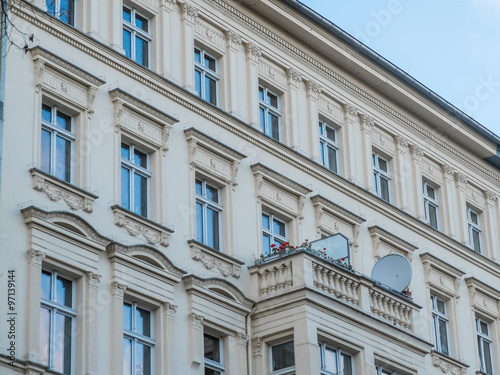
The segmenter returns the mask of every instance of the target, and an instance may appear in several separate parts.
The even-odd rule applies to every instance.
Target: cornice
[[[320,204],[321,205],[333,214],[337,215],[340,214],[344,218],[348,220],[353,224],[361,224],[367,220],[351,212],[322,196],[318,194],[310,197],[311,201],[314,205]]]
[[[50,65],[57,70],[61,72],[66,74],[69,72],[75,76],[80,78],[79,82],[88,86],[92,85],[97,86],[103,85],[106,81],[80,68],[74,64],[62,58],[43,48],[39,46],[35,46],[29,50],[34,61],[41,58],[51,63]]]
[[[282,184],[296,192],[296,194],[303,195],[310,194],[312,190],[302,185],[297,183],[289,178],[267,167],[260,163],[255,164],[251,165],[252,172],[255,174],[262,174],[268,181],[273,182],[277,182]]]
[[[195,139],[204,143],[205,144],[210,146],[217,152],[222,156],[226,157],[228,156],[238,161],[243,159],[247,157],[246,155],[228,146],[217,140],[198,130],[193,127],[187,129],[185,129],[184,132],[187,139]]]
[[[108,91],[113,101],[118,100],[122,100],[124,104],[132,109],[136,109],[137,108],[141,110],[152,117],[152,119],[158,121],[172,125],[180,121],[172,116],[165,113],[134,96],[118,88],[116,88]]]
[[[474,277],[469,277],[464,279],[468,287],[477,289],[493,298],[497,301],[500,301],[500,291],[494,288]]]
[[[443,271],[449,275],[455,278],[459,278],[465,275],[465,272],[436,257],[430,253],[426,252],[419,255],[423,264],[428,264],[432,267],[436,268]]]
[[[194,240],[189,240],[188,243],[191,249],[192,259],[200,261],[206,269],[211,269],[215,268],[225,277],[232,276],[236,278],[240,278],[240,272],[243,262],[226,254],[208,247]]]
[[[460,362],[455,359],[433,350],[430,354],[431,355],[432,363],[434,367],[438,367],[443,373],[450,373],[450,375],[466,375],[467,370],[470,366],[461,362]]]
[[[402,248],[407,251],[412,252],[418,249],[418,247],[389,232],[382,228],[376,225],[368,226],[369,233],[370,231],[371,236],[380,236],[381,240],[398,246]]]

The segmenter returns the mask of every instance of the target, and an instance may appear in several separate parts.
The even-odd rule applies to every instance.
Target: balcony
[[[296,291],[304,289],[314,290],[330,298],[339,300],[349,306],[373,317],[387,322],[413,332],[413,318],[415,313],[419,311],[420,307],[401,294],[384,288],[372,279],[348,268],[325,260],[316,253],[305,248],[301,248],[281,254],[276,254],[256,261],[256,265],[250,268],[250,272],[252,280],[252,295],[256,296],[256,301],[259,302],[281,296]]]

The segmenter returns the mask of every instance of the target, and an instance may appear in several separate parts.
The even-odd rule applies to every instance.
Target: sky
[[[356,38],[490,130],[500,137],[500,0],[299,0]]]

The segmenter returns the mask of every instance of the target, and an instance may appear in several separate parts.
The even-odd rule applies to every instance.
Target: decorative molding
[[[114,281],[111,283],[112,295],[114,295],[123,298],[126,290],[127,286],[126,284],[122,284],[116,281]]]
[[[343,108],[340,104],[323,94],[319,96],[319,103],[318,107],[319,111],[327,116],[332,118],[337,121],[341,124],[343,124],[345,120],[345,113]]]
[[[246,43],[245,46],[246,46],[248,59],[249,59],[253,62],[258,63],[258,62],[262,56],[262,49],[254,44],[252,43]]]
[[[290,68],[287,68],[286,71],[287,74],[289,79],[289,82],[296,87],[298,87],[298,84],[302,82],[303,78],[302,74],[298,71]]]
[[[251,165],[252,172],[255,174],[260,174],[271,182],[279,183],[291,190],[298,195],[306,195],[312,192],[312,190],[302,185],[297,183],[289,178],[275,171],[260,163],[256,163]]]
[[[223,277],[232,276],[236,278],[240,277],[241,266],[245,263],[216,250],[210,248],[193,240],[189,240],[188,243],[191,249],[191,258],[201,262],[205,268],[210,270],[217,269]]]
[[[237,51],[239,50],[239,46],[241,46],[243,42],[242,39],[241,35],[238,34],[231,30],[226,30],[225,34],[231,48],[235,49]]]
[[[447,164],[443,164],[442,167],[443,172],[448,179],[452,179],[453,178],[455,174],[455,170],[452,166]]]
[[[373,127],[371,134],[372,143],[377,146],[381,149],[390,153],[393,154],[396,148],[396,143],[394,137],[383,130],[377,127]]]
[[[272,82],[278,86],[284,91],[286,90],[287,79],[287,75],[286,70],[274,64],[268,60],[261,58],[259,61],[259,72],[262,76],[264,78]]]
[[[431,357],[433,366],[439,368],[443,373],[453,375],[466,375],[467,369],[469,366],[465,364],[459,362],[455,360],[450,357],[435,351],[431,351]]]
[[[500,291],[496,289],[474,277],[467,277],[465,281],[469,289],[471,303],[475,309],[481,311],[486,314],[495,319],[499,319],[500,315],[499,307],[500,303]]]
[[[363,131],[370,135],[371,135],[372,130],[375,123],[373,118],[367,115],[363,114],[361,116],[361,126]]]
[[[90,286],[94,287],[98,287],[99,284],[102,277],[102,275],[97,274],[93,272],[87,272],[87,278]]]
[[[243,332],[237,332],[237,339],[238,345],[246,347],[249,340],[249,335],[248,335]]]
[[[358,115],[358,110],[354,105],[349,103],[346,103],[342,105],[345,113],[346,118],[351,121],[354,121],[355,119]]]
[[[453,297],[460,298],[459,291],[460,281],[465,272],[455,267],[431,254],[427,252],[420,255],[421,260],[424,267],[425,273],[424,275],[427,283],[429,285],[436,289],[444,291]]]
[[[116,225],[125,229],[131,236],[136,237],[141,234],[148,244],[155,245],[159,244],[166,247],[169,246],[169,242],[170,234],[175,231],[156,223],[153,221],[145,218],[125,209],[118,205],[111,206],[113,212]]]
[[[455,172],[457,187],[465,189],[468,180],[467,176],[463,173],[459,172]]]
[[[486,199],[485,193],[477,188],[469,184],[467,184],[465,189],[466,193],[466,197],[468,201],[473,203],[477,206],[484,209],[485,206],[487,202]]]
[[[402,255],[404,255],[411,263],[412,259],[413,251],[417,250],[418,247],[389,232],[378,226],[373,225],[368,227],[372,240],[375,257],[376,261],[386,254],[381,253],[380,248],[381,243],[386,244],[390,254],[392,250],[393,250]]]
[[[176,305],[174,305],[169,302],[164,302],[163,305],[165,312],[165,313],[168,317],[175,318],[175,316],[177,312],[178,306]]]
[[[485,192],[485,196],[488,202],[488,203],[493,204],[498,198],[498,194],[497,196],[494,192],[487,190]]]
[[[63,200],[70,209],[74,211],[83,210],[84,212],[91,213],[93,212],[93,203],[98,196],[86,191],[66,182],[61,180],[38,169],[33,168],[29,170],[32,177],[33,189],[42,192],[50,200],[55,202]]]
[[[437,182],[437,183],[441,184],[443,180],[443,173],[444,173],[443,169],[440,165],[425,157],[423,157],[422,160],[422,174],[433,181]]]
[[[180,5],[183,17],[183,19],[190,22],[190,23],[194,23],[199,15],[199,11],[193,5],[186,3],[179,3],[181,2],[177,3]]]
[[[29,262],[41,266],[43,259],[45,259],[47,254],[39,250],[30,249],[32,250],[28,250],[27,254],[28,256]]]
[[[395,138],[397,146],[401,149],[406,149],[409,145],[409,141],[405,137],[400,135],[396,135]]]
[[[309,80],[306,81],[307,92],[308,94],[316,99],[318,99],[322,91],[322,87],[317,83],[313,81]]]
[[[216,28],[204,21],[197,17],[194,24],[194,30],[197,36],[207,44],[218,50],[219,52],[224,53],[226,45],[226,33]]]
[[[196,314],[197,313],[190,313],[189,315],[190,323],[191,325],[196,327],[198,328],[202,328],[203,326],[203,324],[204,316]]]

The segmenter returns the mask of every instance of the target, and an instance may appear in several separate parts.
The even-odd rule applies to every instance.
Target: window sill
[[[114,214],[115,224],[120,227],[125,228],[131,236],[136,237],[141,234],[147,243],[154,246],[158,244],[167,247],[169,246],[169,235],[175,231],[156,223],[153,221],[143,217],[123,208],[117,204],[111,207]]]
[[[452,358],[449,356],[434,350],[430,352],[431,356],[433,367],[439,367],[443,373],[460,374],[465,373],[469,366]]]
[[[192,259],[199,261],[209,270],[215,268],[225,277],[232,276],[236,278],[240,277],[241,266],[245,263],[244,262],[206,246],[194,240],[189,240],[188,243],[191,249],[191,253]]]
[[[53,201],[58,201],[62,199],[73,211],[83,210],[84,212],[91,213],[93,212],[93,203],[98,196],[71,184],[59,179],[36,168],[29,169],[33,182],[33,188],[38,191],[43,192],[46,197]]]

